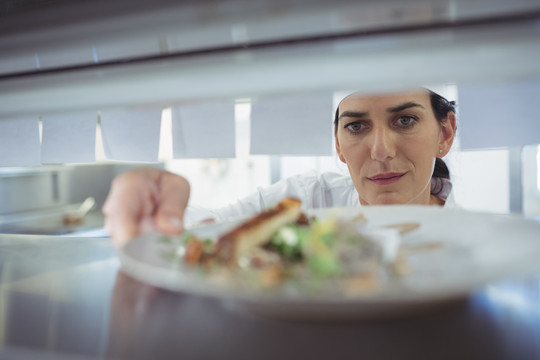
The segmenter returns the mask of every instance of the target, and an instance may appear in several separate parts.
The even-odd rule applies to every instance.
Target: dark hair
[[[432,109],[435,117],[439,123],[443,123],[447,118],[448,112],[452,112],[455,113],[456,104],[455,101],[449,101],[445,98],[438,94],[428,89],[427,91],[429,92]],[[450,179],[450,175],[449,170],[447,166],[444,161],[440,158],[436,158],[435,166],[433,172],[432,177]],[[434,193],[437,194],[441,189],[434,189]]]
[[[428,89],[424,89],[429,93],[430,97],[431,104],[435,118],[440,123],[446,121],[448,112],[452,112],[455,113],[456,104],[455,101],[449,101],[440,95]],[[435,166],[433,172],[432,177],[450,179],[450,175],[449,170],[447,166],[444,161],[440,158],[436,158]],[[334,124],[336,131],[338,126],[339,118],[339,105],[335,113]],[[433,194],[437,194],[443,189],[434,189]]]

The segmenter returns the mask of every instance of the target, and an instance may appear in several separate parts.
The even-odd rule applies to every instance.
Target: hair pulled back
[[[430,99],[433,112],[436,119],[439,123],[444,123],[447,119],[448,112],[452,112],[455,113],[456,104],[455,101],[449,101],[440,95],[430,90],[427,90],[430,96]],[[447,166],[444,161],[440,158],[436,158],[435,166],[432,177],[450,179],[450,175],[449,170]]]

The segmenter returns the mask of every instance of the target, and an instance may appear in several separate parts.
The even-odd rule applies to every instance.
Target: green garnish
[[[276,252],[289,260],[298,260],[302,258],[302,247],[304,242],[308,239],[309,233],[309,228],[305,226],[289,225],[281,228],[276,232],[270,241],[269,247]]]
[[[198,238],[193,234],[188,232],[185,232],[182,238],[182,242],[186,245],[190,243],[193,240]]]
[[[309,268],[313,274],[319,277],[327,277],[340,274],[342,270],[342,266],[339,257],[333,248],[335,244],[335,238],[337,227],[337,225],[335,221],[331,219],[321,221],[317,221],[312,224],[309,235],[309,240],[305,242],[303,250],[306,255]]]
[[[276,252],[289,261],[297,261],[304,260],[308,266],[309,271],[317,277],[327,277],[338,275],[342,272],[343,267],[340,259],[334,248],[337,225],[334,220],[326,220],[322,221],[314,221],[310,226],[306,226],[293,224],[280,228],[274,235],[268,245],[268,248]]]
[[[308,265],[313,274],[319,277],[327,277],[340,274],[342,271],[342,267],[340,262],[334,253],[328,252],[323,253],[312,256],[308,259]]]

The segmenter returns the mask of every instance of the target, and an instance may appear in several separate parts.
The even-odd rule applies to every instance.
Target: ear
[[[334,132],[335,138],[335,143],[336,151],[338,155],[340,160],[344,163],[346,164],[346,161],[341,151],[338,137],[337,132],[337,131]]]
[[[454,112],[450,111],[447,113],[447,117],[445,121],[441,123],[441,130],[439,138],[439,149],[443,151],[437,154],[437,157],[441,158],[447,155],[450,150],[453,143],[454,138],[456,129],[456,118]]]

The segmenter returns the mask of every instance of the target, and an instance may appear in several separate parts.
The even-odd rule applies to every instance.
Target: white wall
[[[222,207],[233,202],[237,199],[244,197],[255,191],[260,186],[268,186],[270,182],[270,158],[266,156],[249,156],[250,128],[250,113],[251,109],[249,103],[238,103],[235,108],[236,159],[171,159],[172,150],[172,139],[166,140],[170,131],[167,127],[167,119],[163,117],[163,123],[160,154],[162,159],[166,161],[166,168],[171,171],[183,175],[192,184],[191,189],[190,202],[197,205],[212,208]]]
[[[523,155],[523,162],[524,166],[523,171],[523,201],[524,213],[528,216],[534,217],[540,219],[540,146],[528,146],[524,148]]]
[[[456,151],[449,155],[447,160],[451,173],[455,201],[461,207],[465,209],[495,213],[509,213],[509,161],[508,150],[500,150],[474,151]]]

